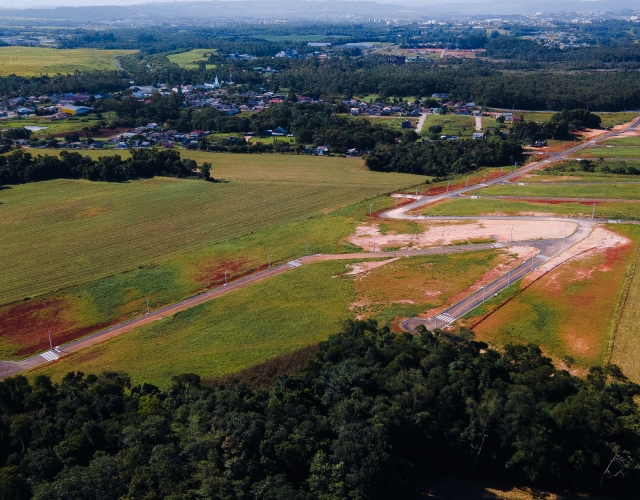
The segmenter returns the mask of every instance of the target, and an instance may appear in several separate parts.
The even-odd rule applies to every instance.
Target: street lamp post
[[[469,176],[467,176],[466,181],[466,187],[468,187],[469,180]]]
[[[376,238],[374,235],[373,240],[373,251],[375,254],[376,250]]]
[[[225,274],[225,285],[229,284],[228,283],[227,276],[227,272],[226,268],[224,272]]]
[[[372,208],[373,204],[371,202],[370,204],[370,219],[372,216]]]
[[[53,350],[52,344],[51,333],[51,329],[49,329],[48,332],[48,337],[50,345],[50,349]]]
[[[591,218],[593,219],[595,214],[595,210],[596,204],[595,202],[593,205],[592,212],[592,214]]]

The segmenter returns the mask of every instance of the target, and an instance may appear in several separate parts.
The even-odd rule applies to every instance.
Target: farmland
[[[12,46],[8,47],[0,47],[0,76],[7,76],[13,74],[20,76],[25,76],[65,74],[71,74],[77,71],[102,70],[117,70],[113,58],[137,52],[132,50],[107,50],[85,49],[58,49]]]
[[[514,342],[521,343],[532,342],[540,346],[557,360],[564,360],[567,365],[582,368],[603,364],[608,356],[616,309],[629,267],[636,257],[640,228],[629,226],[619,226],[618,230],[634,240],[620,246],[589,251],[555,269],[529,285],[528,278],[515,286],[515,294],[509,302],[476,325],[474,330],[479,340],[501,345]],[[640,380],[636,365],[633,380]],[[631,375],[625,365],[621,365],[626,374]],[[623,335],[625,339],[633,341],[629,334]]]
[[[10,245],[3,245],[1,262],[2,270],[0,303],[6,303],[59,288],[82,283],[234,238],[265,228],[330,212],[342,206],[386,192],[411,182],[414,178],[361,171],[359,161],[290,157],[294,162],[282,161],[284,157],[214,155],[222,161],[215,162],[212,175],[232,181],[216,184],[185,180],[159,178],[123,184],[108,184],[63,180],[17,186],[0,193],[3,215],[0,226]],[[237,164],[245,159],[245,166]]]
[[[554,214],[574,216],[591,216],[593,203],[589,202],[564,202],[546,201],[542,199],[535,199],[524,201],[518,201],[487,199],[468,199],[447,200],[447,201],[431,205],[419,212],[424,215],[457,216],[490,215],[547,214]],[[596,202],[595,216],[610,219],[623,219],[640,220],[640,204],[621,202]]]
[[[175,54],[168,55],[167,58],[170,62],[176,64],[182,68],[189,69],[197,69],[200,63],[206,63],[210,54],[216,52],[216,49],[194,49],[189,51]],[[213,64],[205,64],[206,69],[212,69],[217,66]]]
[[[508,196],[531,197],[552,197],[605,199],[609,198],[635,200],[640,200],[640,190],[638,186],[634,184],[608,183],[609,184],[597,185],[529,185],[521,186],[516,184],[510,185],[494,186],[475,190],[470,194],[481,196]]]
[[[421,135],[425,136],[429,136],[429,127],[434,126],[441,126],[443,131],[439,134],[446,135],[456,135],[462,137],[471,137],[475,129],[475,116],[465,115],[450,115],[452,114],[443,115],[431,114],[426,117],[424,125],[422,130]],[[489,117],[482,117],[483,129],[489,126],[495,126],[496,123],[494,119]]]

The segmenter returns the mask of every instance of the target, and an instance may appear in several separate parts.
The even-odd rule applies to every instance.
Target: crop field
[[[537,215],[552,214],[575,216],[591,216],[593,203],[589,202],[559,202],[533,198],[525,201],[519,201],[488,199],[461,199],[451,200],[431,205],[419,212],[423,215],[457,216],[492,215],[504,215],[533,214]],[[640,220],[640,204],[624,202],[596,202],[595,216],[600,218],[615,219]]]
[[[474,329],[478,339],[493,344],[503,345],[507,343],[535,343],[557,360],[564,360],[566,364],[581,368],[601,365],[607,359],[616,309],[629,267],[636,257],[640,228],[619,226],[622,232],[633,236],[635,241],[625,245],[587,254],[581,258],[571,260],[545,275],[524,290],[522,282],[515,285],[521,293],[516,294],[509,302],[479,323]]]
[[[574,158],[640,158],[640,147],[624,146],[612,146],[606,147],[594,147],[579,151],[569,156]]]
[[[505,196],[538,197],[579,198],[605,199],[609,198],[631,200],[640,200],[640,187],[634,184],[612,183],[597,185],[527,185],[521,186],[517,184],[487,187],[472,191],[471,194],[481,196]]]
[[[40,333],[50,328],[58,345],[117,321],[142,314],[148,297],[153,309],[223,283],[225,271],[230,279],[266,267],[268,262],[281,263],[304,254],[307,241],[310,253],[349,252],[358,248],[342,241],[368,213],[370,203],[376,211],[393,205],[390,197],[374,198],[352,206],[353,200],[362,200],[407,182],[407,176],[378,174],[379,179],[370,183],[369,172],[359,170],[358,160],[298,157],[296,165],[275,167],[281,155],[262,156],[272,164],[255,163],[243,173],[236,161],[248,156],[217,155],[219,174],[232,181],[214,184],[201,181],[160,178],[117,184],[62,180],[18,186],[0,192],[1,228],[11,245],[2,245],[0,263],[3,272],[0,317],[0,358],[17,359],[45,348],[47,343]]]
[[[506,256],[497,251],[485,251],[461,254],[424,256],[399,259],[367,272],[354,280],[356,299],[352,306],[352,312],[358,317],[373,318],[381,322],[389,322],[398,317],[414,317],[431,309],[442,306],[452,297],[464,292],[488,271],[496,266]]]
[[[217,49],[194,49],[189,51],[176,54],[166,55],[167,59],[171,62],[185,69],[196,69],[199,67],[199,63],[207,61],[209,55],[217,51]],[[206,64],[206,69],[212,69],[217,66],[213,64]]]
[[[173,375],[184,373],[197,373],[205,378],[228,374],[323,340],[339,330],[340,322],[349,315],[348,305],[354,298],[352,277],[330,277],[345,271],[345,262],[322,262],[300,268],[256,284],[118,337],[102,344],[87,348],[62,360],[33,371],[31,375],[45,373],[58,380],[70,370],[99,373],[106,369],[127,371],[135,383],[148,382],[167,389]]]
[[[137,52],[133,50],[109,50],[87,49],[56,49],[14,46],[0,47],[0,76],[7,76],[13,74],[20,76],[25,76],[65,74],[71,74],[76,71],[105,70],[117,70],[113,58]]]
[[[222,161],[214,163],[213,175],[231,181],[216,184],[199,181],[160,178],[117,184],[62,180],[15,186],[0,193],[2,215],[0,227],[8,243],[0,251],[0,266],[2,270],[0,303],[5,303],[105,276],[227,240],[276,225],[330,212],[343,206],[390,191],[415,179],[406,176],[360,171],[360,160],[289,157],[297,162],[276,166],[284,156],[218,156]]]

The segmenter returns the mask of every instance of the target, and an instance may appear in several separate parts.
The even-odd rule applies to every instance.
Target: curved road
[[[513,246],[525,246],[538,248],[539,254],[495,280],[434,318],[414,318],[404,321],[403,328],[413,333],[419,324],[429,328],[445,327],[509,285],[585,238],[589,235],[595,222],[593,219],[577,218],[511,216],[481,217],[484,219],[518,220],[542,220],[572,222],[576,225],[575,231],[567,238],[487,244],[433,248],[416,251],[407,251],[306,256],[254,274],[144,315],[97,332],[88,336],[18,362],[0,360],[0,379],[13,375],[25,370],[56,360],[63,355],[71,353],[173,314],[192,307],[230,292],[315,261],[326,260],[400,257],[462,252]],[[564,158],[569,155],[593,145],[595,139],[550,156],[546,159],[515,170],[505,175],[485,182],[433,196],[421,196],[414,202],[381,214],[380,218],[392,218],[414,220],[477,220],[479,217],[435,217],[412,215],[406,213],[432,203],[454,197],[458,197],[472,190],[509,181],[523,174]],[[628,130],[640,128],[640,115],[630,126],[620,132],[611,132],[598,137],[597,141],[608,139]]]

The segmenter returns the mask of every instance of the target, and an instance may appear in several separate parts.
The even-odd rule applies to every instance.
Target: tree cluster
[[[119,182],[127,180],[159,176],[182,177],[200,177],[204,174],[198,172],[196,162],[189,159],[181,159],[179,151],[148,149],[130,150],[131,158],[123,159],[118,155],[100,157],[96,160],[76,152],[62,151],[59,157],[49,155],[33,156],[21,149],[0,157],[0,185],[14,184],[57,179],[84,179],[94,181]]]
[[[480,167],[509,165],[521,159],[523,150],[518,142],[493,138],[489,140],[436,141],[424,144],[407,141],[397,144],[388,144],[376,146],[365,159],[368,169],[376,171],[409,173],[435,176],[440,177],[472,171]]]
[[[321,344],[317,353],[298,376],[281,376],[266,390],[250,390],[244,385],[216,389],[205,386],[197,375],[176,376],[167,392],[148,384],[134,385],[124,373],[106,372],[99,376],[70,372],[59,384],[40,374],[31,383],[22,375],[0,381],[0,497],[13,499],[68,500],[239,498],[243,499],[398,499],[411,497],[420,481],[446,474],[528,482],[535,485],[636,494],[640,445],[638,398],[640,387],[627,381],[617,367],[593,368],[583,380],[555,368],[536,346],[507,345],[502,354],[472,340],[469,330],[459,336],[425,331],[422,335],[394,334],[372,322],[348,322],[341,333]]]

